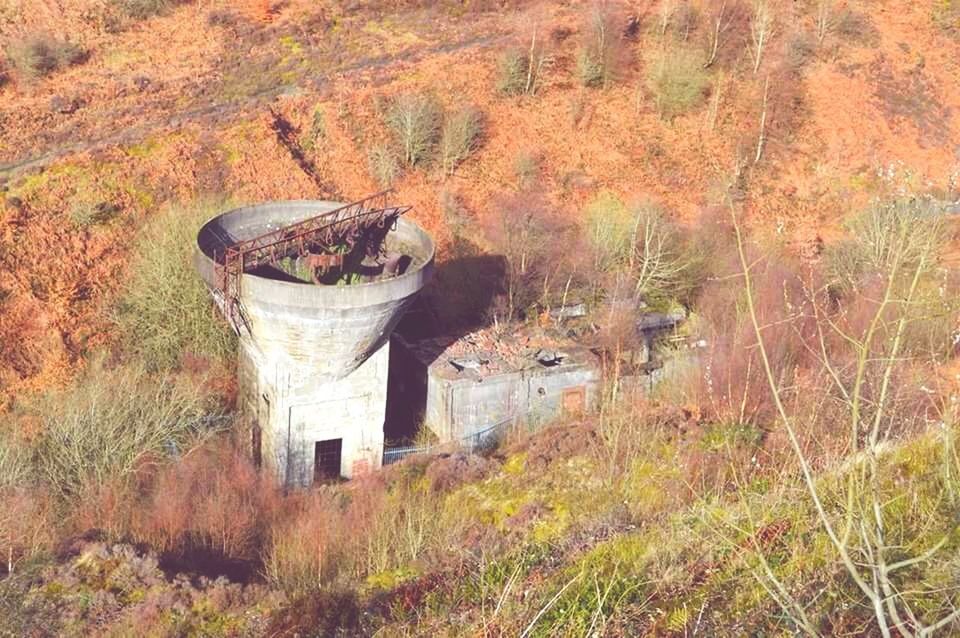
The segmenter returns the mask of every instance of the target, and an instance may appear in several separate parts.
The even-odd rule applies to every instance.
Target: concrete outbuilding
[[[598,359],[590,350],[570,340],[542,334],[516,333],[506,336],[493,337],[482,331],[459,337],[440,337],[409,341],[398,335],[394,336],[394,376],[406,387],[426,387],[421,409],[423,422],[441,442],[460,442],[485,431],[495,424],[514,419],[528,422],[544,422],[565,415],[576,415],[591,410],[598,401],[601,383],[601,372]]]
[[[401,315],[430,277],[433,270],[434,245],[430,237],[416,223],[400,218],[385,237],[386,250],[404,256],[401,267],[385,274],[336,285],[313,284],[278,268],[262,268],[241,274],[232,311],[243,319],[235,323],[239,337],[240,410],[253,458],[274,471],[284,486],[306,486],[317,480],[355,476],[380,466],[383,450],[390,335]],[[199,232],[195,264],[222,310],[228,304],[217,281],[217,255],[223,248],[343,206],[335,202],[297,201],[258,205],[229,211],[209,221]]]

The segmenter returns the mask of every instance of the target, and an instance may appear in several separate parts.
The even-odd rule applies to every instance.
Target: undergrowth
[[[171,369],[181,365],[185,357],[205,358],[221,362],[228,361],[235,349],[234,337],[224,321],[217,316],[208,291],[193,266],[197,232],[203,223],[228,206],[223,200],[210,199],[179,206],[169,206],[148,221],[136,245],[129,278],[115,314],[124,350],[142,360],[148,368],[156,370]]]

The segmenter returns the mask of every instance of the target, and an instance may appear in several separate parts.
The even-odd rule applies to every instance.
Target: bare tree
[[[834,18],[833,14],[834,4],[834,0],[818,0],[817,4],[816,25],[816,35],[818,43],[822,43],[834,26]]]
[[[754,60],[754,73],[756,74],[759,70],[765,48],[774,34],[775,28],[774,19],[769,6],[767,0],[757,0],[754,8],[754,12],[751,22],[751,32],[752,44],[751,53]]]
[[[496,202],[500,214],[494,217],[487,229],[487,236],[502,254],[506,262],[505,282],[507,318],[511,320],[521,311],[536,301],[541,292],[541,283],[545,278],[549,280],[551,273],[549,256],[552,251],[551,241],[561,230],[561,223],[542,194],[528,191],[500,198]]]
[[[668,294],[680,285],[683,277],[691,269],[691,263],[681,251],[679,238],[675,230],[656,207],[648,204],[637,206],[632,233],[632,250],[629,257],[628,270],[634,282],[634,294],[637,299],[647,296]]]
[[[864,254],[878,257],[869,266],[880,281],[880,290],[865,321],[847,325],[814,294],[808,302],[817,322],[816,352],[831,387],[830,394],[843,409],[849,430],[842,496],[836,503],[827,501],[798,434],[797,417],[788,410],[781,381],[775,372],[768,348],[768,339],[756,307],[752,275],[745,240],[733,205],[731,210],[745,293],[746,311],[750,319],[771,398],[801,472],[802,483],[843,570],[866,599],[881,636],[926,637],[957,623],[960,613],[955,599],[938,591],[908,591],[900,577],[910,569],[933,560],[947,542],[948,535],[926,548],[912,548],[901,539],[889,539],[888,495],[884,491],[890,480],[883,466],[889,444],[903,418],[904,404],[896,403],[895,379],[908,354],[905,339],[909,325],[920,317],[922,283],[934,270],[943,244],[944,216],[921,204],[904,206],[880,206],[869,212],[871,226],[882,231],[865,240]],[[767,570],[763,571],[769,590],[782,609],[807,633],[817,633],[780,581]],[[947,598],[940,607],[950,611],[936,613],[928,598]]]
[[[726,15],[727,1],[723,0],[717,12],[713,18],[713,24],[714,28],[711,36],[710,55],[707,61],[704,65],[704,68],[709,68],[716,62],[722,35],[730,25],[730,21]]]
[[[754,163],[758,163],[761,159],[766,138],[766,129],[768,110],[768,102],[770,78],[768,74],[764,84],[764,90],[762,102],[761,115],[759,128],[758,141],[754,159]]]
[[[669,27],[676,9],[676,5],[675,0],[663,0],[660,5],[658,13],[659,17],[659,29],[661,37],[665,36],[666,32]]]

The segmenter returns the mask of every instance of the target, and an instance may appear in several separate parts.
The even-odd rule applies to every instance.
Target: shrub
[[[594,255],[594,267],[599,272],[608,272],[626,263],[631,251],[632,221],[628,209],[617,195],[609,191],[602,191],[587,205],[586,214],[587,236]]]
[[[498,93],[505,95],[535,94],[539,86],[544,67],[549,63],[550,58],[535,30],[531,36],[529,49],[524,50],[516,47],[507,49],[498,61],[495,86]]]
[[[143,365],[135,364],[109,369],[102,360],[94,360],[78,383],[62,391],[49,394],[36,409],[43,423],[43,430],[36,451],[38,469],[53,491],[64,496],[91,492],[113,481],[129,479],[141,463],[165,457],[190,448],[204,430],[205,417],[209,414],[209,407],[190,383],[150,375]]]
[[[115,8],[125,17],[137,20],[143,20],[163,13],[176,5],[185,3],[188,0],[112,0]]]
[[[0,490],[21,485],[28,476],[28,465],[26,455],[22,447],[0,432]]]
[[[920,197],[900,197],[889,200],[878,200],[846,223],[849,239],[828,248],[826,253],[827,269],[835,286],[843,290],[854,290],[864,283],[864,278],[887,272],[895,264],[909,268],[922,258],[935,259],[946,238],[943,206],[928,198]]]
[[[690,49],[677,49],[662,54],[648,65],[648,86],[655,97],[658,108],[663,118],[670,120],[697,105],[703,98],[709,82],[709,76],[703,68],[702,57]]]
[[[318,107],[314,110],[309,129],[304,135],[301,141],[301,146],[308,151],[312,151],[316,149],[316,144],[326,136],[326,123],[324,111],[322,107]]]
[[[35,34],[11,43],[7,52],[8,58],[17,71],[28,78],[38,78],[82,61],[86,52],[79,46],[67,41],[57,40],[47,36]]]
[[[516,95],[526,92],[528,63],[528,58],[520,49],[510,48],[500,58],[498,62],[495,87],[498,92],[504,95]]]
[[[115,205],[107,202],[99,202],[95,203],[87,201],[80,201],[71,206],[70,211],[70,217],[73,224],[80,228],[86,228],[104,223],[115,217],[119,210]]]
[[[506,307],[505,312],[507,320],[512,320],[529,308],[544,293],[559,261],[550,253],[552,245],[564,245],[565,240],[562,235],[567,229],[554,209],[541,193],[518,193],[494,199],[494,208],[500,213],[487,219],[486,234],[498,253],[505,259],[504,286]]]
[[[151,496],[137,512],[136,536],[157,550],[188,553],[200,548],[226,558],[252,561],[258,558],[258,549],[276,505],[278,491],[266,475],[261,476],[245,455],[218,438],[210,444],[194,450],[179,460],[164,467],[151,488]]]
[[[538,154],[531,152],[522,152],[515,157],[514,166],[514,173],[516,177],[518,189],[524,190],[536,183],[540,170],[540,158]]]
[[[433,98],[422,94],[404,94],[397,97],[387,109],[386,122],[393,134],[400,151],[399,155],[404,164],[412,166],[424,163],[435,146],[440,128],[441,110]]]
[[[667,303],[679,297],[686,296],[699,282],[696,256],[691,254],[679,232],[670,222],[660,208],[650,203],[643,203],[632,209],[633,225],[631,236],[631,253],[628,264],[629,272],[634,282],[634,294],[650,303]]]
[[[872,22],[869,15],[846,9],[838,14],[834,26],[834,32],[842,38],[859,45],[876,47],[880,38],[879,32]]]
[[[185,206],[170,207],[149,221],[136,245],[129,281],[115,314],[125,350],[138,356],[152,370],[176,368],[186,354],[224,360],[233,353],[234,339],[226,324],[215,316],[207,289],[193,267],[192,258],[197,232],[202,223],[227,205],[222,201],[210,199]]]
[[[933,19],[935,24],[950,35],[957,36],[960,32],[960,0],[938,0],[934,3],[933,14]]]
[[[816,56],[816,41],[809,35],[803,32],[797,32],[792,35],[786,46],[786,59],[788,64],[795,69],[800,69],[807,65]]]
[[[401,174],[402,170],[399,159],[394,151],[390,148],[384,145],[376,145],[370,148],[368,155],[368,162],[371,174],[380,186],[385,188],[391,186]]]
[[[452,174],[457,165],[461,163],[476,147],[482,134],[483,126],[482,114],[476,107],[467,107],[446,118],[444,123],[440,140],[440,158],[442,171],[446,175]]]
[[[622,36],[615,17],[606,4],[597,4],[590,10],[586,20],[585,35],[576,57],[577,76],[583,86],[605,88],[615,80],[622,64],[623,50]]]

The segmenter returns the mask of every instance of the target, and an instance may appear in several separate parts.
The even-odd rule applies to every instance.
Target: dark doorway
[[[315,443],[315,452],[314,481],[318,482],[341,478],[341,463],[342,439],[333,439],[331,440],[319,441]]]

